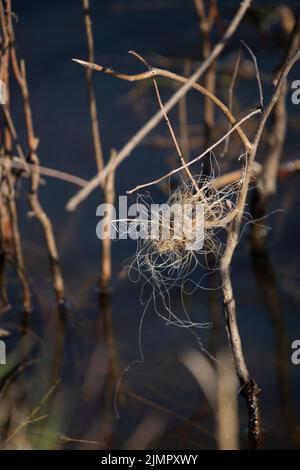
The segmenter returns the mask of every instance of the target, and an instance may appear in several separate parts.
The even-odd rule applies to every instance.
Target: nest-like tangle
[[[143,206],[142,215],[137,222],[146,236],[142,239],[137,239],[137,252],[129,268],[129,277],[136,282],[144,278],[141,300],[148,305],[152,298],[156,312],[169,323],[184,327],[208,327],[208,323],[193,323],[190,319],[183,302],[184,319],[179,319],[171,307],[171,290],[176,287],[180,288],[182,299],[185,294],[192,294],[197,287],[205,288],[204,278],[214,270],[218,269],[218,262],[223,246],[220,233],[233,218],[236,213],[241,184],[241,180],[221,188],[216,186],[216,178],[212,175],[208,177],[201,176],[195,179],[200,191],[196,191],[193,184],[184,182],[170,195],[167,204],[171,208],[175,203],[177,207],[183,207],[187,205],[193,209],[200,202],[203,208],[203,218],[202,223],[203,245],[198,249],[187,249],[198,229],[195,225],[195,221],[191,222],[191,214],[183,211],[182,224],[191,228],[184,231],[178,231],[175,222],[176,216],[170,219],[169,216],[165,219],[163,212],[158,212],[154,218],[151,209],[153,202],[149,195],[138,195],[137,207]],[[153,227],[157,233],[161,233],[168,226],[169,237],[153,238]],[[193,278],[192,274],[199,266],[205,269],[197,281]],[[168,315],[162,314],[161,303]],[[147,286],[151,287],[151,299],[149,299],[149,290]],[[147,290],[147,296],[143,295]]]

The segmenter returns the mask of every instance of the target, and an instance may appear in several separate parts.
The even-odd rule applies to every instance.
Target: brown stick
[[[105,231],[107,232],[107,236],[102,240],[102,252],[101,269],[100,288],[102,294],[108,294],[110,286],[112,272],[111,253],[111,237],[109,236],[111,229],[113,215],[111,210],[109,208],[104,219],[105,227]],[[104,191],[104,203],[113,206],[115,199],[115,173],[113,169],[108,175],[105,182]],[[112,151],[111,158],[115,158],[115,153],[116,152]]]
[[[269,147],[267,155],[263,163],[263,169],[258,180],[252,199],[252,215],[254,219],[261,218],[265,216],[268,204],[271,197],[275,194],[277,186],[277,175],[286,135],[287,125],[287,121],[286,98],[288,89],[286,81],[283,84],[281,93],[272,115],[273,119],[272,126],[270,132]],[[256,251],[264,251],[267,238],[267,231],[265,227],[255,224],[251,228],[251,236],[252,248]],[[300,15],[298,14],[292,31],[287,49],[284,54],[284,59],[294,53],[296,49],[299,45],[300,39],[299,31],[300,27]],[[274,80],[275,84],[278,78],[278,72],[282,65],[281,63],[276,71]]]
[[[264,102],[263,93],[260,75],[259,71],[256,57],[251,48],[243,41],[241,41],[242,46],[246,48],[252,59],[254,66],[256,79],[257,81],[259,93],[259,104],[261,108],[262,110],[264,106]]]
[[[36,166],[36,171],[31,173],[31,186],[29,196],[29,201],[33,212],[42,225],[53,275],[53,283],[57,301],[60,305],[64,300],[64,283],[59,261],[59,257],[51,221],[41,206],[39,199],[38,192],[40,181],[40,175],[38,170],[39,160],[37,153],[37,149],[38,141],[35,136],[33,128],[32,116],[29,98],[29,94],[26,76],[25,63],[22,61],[21,66],[23,80],[21,88],[24,102],[24,107],[27,131],[28,135],[28,143],[30,151],[30,163]]]
[[[87,86],[89,106],[91,124],[95,155],[98,172],[99,172],[103,169],[104,163],[101,140],[97,106],[93,84],[92,75],[92,69],[86,69],[85,71]],[[89,0],[83,0],[83,8],[86,37],[88,49],[88,61],[92,63],[95,59],[94,48],[94,41],[92,27],[92,22],[90,12],[90,4]]]
[[[87,182],[87,180],[78,176],[47,167],[39,166],[39,170],[40,174],[46,177],[49,177],[73,184],[80,187],[84,187]],[[242,170],[235,170],[233,171],[217,177],[210,183],[215,187],[221,187],[232,184],[240,180],[242,176]],[[289,161],[284,163],[279,167],[277,175],[278,178],[283,178],[300,170],[300,159]],[[27,176],[32,171],[36,171],[36,166],[22,161],[17,157],[14,157],[14,159],[10,161],[10,167],[22,170],[22,175]],[[253,179],[255,180],[257,176],[261,174],[262,170],[262,165],[256,162],[253,172]],[[258,114],[261,111],[257,111]]]

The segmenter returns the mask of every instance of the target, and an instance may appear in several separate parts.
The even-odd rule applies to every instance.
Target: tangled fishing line
[[[199,287],[205,289],[205,278],[218,269],[218,263],[224,246],[220,232],[227,226],[236,214],[242,178],[234,183],[221,187],[216,184],[217,180],[214,169],[209,176],[200,175],[195,180],[199,189],[196,191],[192,183],[183,181],[175,191],[171,192],[164,207],[171,210],[153,211],[153,202],[149,194],[139,195],[137,201],[137,207],[141,208],[139,217],[129,225],[129,231],[139,226],[145,237],[137,237],[137,249],[128,269],[130,279],[134,282],[143,281],[141,296],[141,303],[147,308],[152,303],[155,311],[167,324],[187,328],[209,328],[211,323],[192,322],[185,305],[185,297],[192,294]],[[175,313],[172,303],[172,298],[177,298],[173,294],[179,290],[181,298],[182,312]],[[202,218],[193,217],[199,204],[202,209]],[[195,237],[201,233],[201,243],[197,245]],[[198,280],[194,279],[201,272],[201,267],[203,272]],[[176,310],[180,309],[177,302]],[[184,210],[188,206],[188,211]]]

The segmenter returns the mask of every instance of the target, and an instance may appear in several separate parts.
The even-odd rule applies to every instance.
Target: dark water
[[[121,448],[143,420],[150,416],[162,423],[160,434],[152,445],[163,448],[215,448],[213,413],[195,380],[179,359],[190,348],[200,348],[190,331],[166,325],[150,305],[140,330],[143,307],[139,302],[140,287],[120,274],[123,262],[136,251],[133,241],[120,241],[113,246],[113,292],[110,300],[99,300],[97,286],[100,258],[100,244],[96,237],[96,209],[102,197],[96,190],[74,213],[65,212],[65,204],[77,189],[71,185],[49,178],[41,191],[41,199],[54,225],[67,289],[68,309],[65,321],[58,319],[51,289],[51,278],[39,223],[25,216],[27,209],[25,197],[19,200],[22,238],[36,308],[29,322],[29,332],[24,337],[20,325],[20,293],[17,280],[10,279],[9,291],[13,309],[1,317],[1,326],[13,332],[7,343],[11,360],[18,361],[25,357],[38,358],[40,362],[29,366],[19,381],[18,400],[27,411],[33,408],[49,388],[54,376],[63,378],[49,406],[49,417],[27,433],[35,447]],[[271,228],[269,257],[253,263],[245,231],[234,260],[232,276],[238,309],[240,331],[249,368],[262,390],[262,405],[266,448],[300,448],[300,368],[291,364],[291,341],[300,338],[299,307],[299,177],[295,176],[281,183],[270,210],[277,211],[266,220]],[[16,29],[20,56],[26,58],[36,132],[40,139],[40,158],[43,165],[76,174],[88,179],[95,173],[84,77],[80,67],[70,61],[72,57],[84,58],[86,54],[80,1],[23,2],[15,0],[14,8],[20,18]],[[97,62],[124,71],[140,70],[126,52],[135,49],[150,58],[157,55],[173,58],[176,64],[188,56],[198,62],[200,50],[198,26],[192,2],[158,2],[145,10],[135,1],[94,1],[92,8]],[[119,149],[158,108],[151,90],[99,75],[94,80],[99,110],[104,150],[107,155],[112,147]],[[194,321],[213,321],[213,329],[199,332],[203,345],[213,355],[226,344],[219,291],[200,289],[188,300],[189,311]],[[166,155],[172,153],[143,143],[117,172],[117,193],[121,194],[138,183],[159,175],[167,168]],[[270,73],[278,60],[282,42],[279,35],[267,37],[254,32],[253,23],[250,17],[236,35],[226,53],[231,52],[241,38],[246,39],[257,53],[259,64],[266,73]],[[298,107],[289,105],[289,116],[291,123],[283,159],[297,158],[298,127]],[[195,96],[188,101],[191,123],[197,124],[201,118],[201,99]],[[256,106],[255,83],[246,82],[252,92],[246,97],[240,85],[240,104]],[[240,428],[241,446],[245,447],[247,418],[244,403],[240,400]],[[221,2],[225,18],[230,16],[239,2]],[[13,95],[16,124],[23,122],[17,98]],[[59,434],[96,443],[61,442]],[[162,123],[151,135],[168,135]],[[135,88],[141,92],[132,100],[130,94]],[[159,191],[153,188],[152,197],[161,198]],[[175,306],[179,307],[181,299],[174,297]],[[258,2],[272,7],[276,2]],[[291,75],[297,79],[298,67]],[[177,120],[176,112],[171,112],[172,119]],[[141,362],[140,342],[144,358]],[[164,90],[166,97],[172,90]],[[216,273],[216,286],[220,282]]]

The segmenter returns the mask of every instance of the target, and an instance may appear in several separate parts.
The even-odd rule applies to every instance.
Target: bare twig
[[[16,55],[15,43],[15,38],[12,20],[11,1],[7,0],[6,4],[7,10],[7,17],[8,29],[10,40],[10,52],[13,71],[22,95],[29,152],[29,163],[36,166],[36,171],[31,173],[31,179],[29,197],[29,202],[33,212],[41,224],[43,229],[45,238],[53,276],[53,284],[57,302],[62,305],[64,298],[64,283],[60,267],[58,253],[52,225],[50,220],[40,204],[38,192],[40,183],[40,175],[38,170],[39,164],[39,158],[37,152],[39,141],[35,135],[28,86],[27,82],[25,64],[23,60],[20,64]]]
[[[43,229],[53,275],[53,284],[57,302],[61,305],[63,303],[65,294],[64,289],[64,283],[59,261],[59,257],[51,221],[42,207],[38,195],[38,190],[40,183],[40,175],[38,171],[39,161],[37,151],[38,141],[34,133],[31,110],[30,105],[25,66],[25,62],[21,62],[21,71],[23,79],[19,84],[21,89],[24,103],[24,108],[26,119],[26,124],[28,140],[28,144],[30,151],[30,163],[36,166],[36,171],[31,172],[31,184],[29,196],[29,201],[33,212],[41,224]]]
[[[6,177],[8,188],[8,204],[12,226],[14,245],[15,254],[17,262],[16,265],[16,269],[19,277],[21,281],[23,293],[23,305],[25,313],[29,314],[32,310],[31,297],[30,293],[29,284],[26,272],[21,240],[18,224],[18,217],[16,204],[15,199],[15,192],[14,188],[13,179],[11,175],[9,162],[7,162],[7,166]]]

